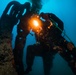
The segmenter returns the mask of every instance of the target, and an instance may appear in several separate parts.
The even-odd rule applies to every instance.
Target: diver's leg
[[[26,74],[28,74],[32,69],[32,67],[35,55],[34,54],[34,49],[33,45],[31,45],[27,47],[26,60],[27,67],[25,73]]]
[[[23,50],[24,46],[23,39],[21,40],[20,41],[18,37],[17,36],[15,43],[15,49],[14,47],[13,52],[15,63],[15,67],[18,74],[19,75],[23,75],[24,71],[23,60]]]
[[[19,75],[23,75],[24,71],[23,62],[22,61],[23,55],[23,51],[21,50],[22,51],[18,50],[20,51],[16,51],[16,48],[14,54],[15,66],[16,70],[18,74]]]
[[[43,61],[44,71],[44,75],[50,75],[50,71],[53,65],[53,55],[47,50],[48,51],[44,53],[43,57]]]

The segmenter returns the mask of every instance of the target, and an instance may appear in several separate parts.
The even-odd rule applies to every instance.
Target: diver
[[[57,48],[56,51],[55,50],[53,50],[53,53],[54,53],[57,51],[68,62],[68,64],[72,70],[76,74],[76,68],[75,68],[75,64],[76,64],[76,48],[69,37],[65,33],[63,33],[63,29],[64,29],[62,25],[63,25],[62,22],[60,20],[59,21],[57,21],[57,19],[55,18],[54,14],[51,13],[41,13],[41,15],[43,18],[46,19],[46,21],[50,21],[48,20],[48,16],[50,20],[54,24],[49,26],[48,31],[49,32],[50,39],[53,42],[53,45],[55,45],[54,49]],[[68,41],[63,37],[66,36],[70,40]],[[64,36],[61,35],[62,33],[64,34]],[[57,24],[56,21],[59,23]],[[53,18],[55,18],[54,20]],[[51,15],[52,14],[52,15]],[[70,41],[70,42],[69,42]]]
[[[13,50],[14,59],[15,63],[15,67],[18,74],[19,75],[23,75],[24,73],[23,59],[23,49],[25,45],[26,41],[26,37],[29,32],[28,27],[28,20],[31,14],[29,13],[30,11],[30,4],[31,3],[27,2],[25,4],[26,8],[25,6],[26,12],[24,15],[24,17],[23,15],[21,19],[20,17],[20,21],[18,25],[17,26],[17,34],[15,42],[15,46]]]
[[[31,28],[30,29],[29,23],[29,19],[30,19],[32,15],[37,13],[38,15],[38,13],[41,8],[40,3],[36,3],[39,2],[41,2],[41,0],[38,1],[34,0],[36,1],[31,0],[32,4],[32,7],[31,4],[28,2],[27,1],[24,5],[26,10],[26,12],[22,17],[20,20],[20,22],[17,26],[17,34],[15,42],[15,48],[13,50],[14,58],[16,66],[16,69],[18,73],[18,75],[23,75],[24,71],[24,68],[22,60],[23,58],[23,50],[26,43],[26,37],[29,33]],[[35,7],[33,6],[36,5]],[[20,8],[20,10],[21,10],[21,9]],[[14,14],[15,14],[15,13],[14,12]]]
[[[38,32],[35,32],[36,31],[32,29],[34,31],[36,36],[37,43],[33,45],[29,45],[27,48],[26,61],[27,67],[25,73],[26,74],[28,74],[31,70],[32,72],[32,67],[35,56],[41,56],[43,60],[44,70],[44,74],[46,75],[50,75],[50,71],[53,65],[53,62],[54,56],[57,52],[56,53],[56,49],[62,49],[60,47],[56,47],[56,46],[53,41],[54,41],[53,37],[56,38],[58,34],[60,36],[62,32],[58,31],[60,30],[54,30],[57,28],[52,28],[51,30],[51,27],[52,23],[50,21],[49,14],[43,13],[42,12],[39,16],[43,18],[44,19],[46,20],[44,21],[42,21],[43,26],[42,24],[42,30]],[[51,13],[50,15],[52,19],[56,22],[59,27],[63,30],[63,22],[55,15]],[[49,30],[48,28],[49,26]]]

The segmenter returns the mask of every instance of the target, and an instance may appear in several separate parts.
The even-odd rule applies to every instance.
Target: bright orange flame
[[[29,25],[31,29],[35,31],[40,30],[42,23],[41,25],[41,21],[37,15],[33,15],[29,20]]]
[[[40,25],[39,24],[37,20],[33,20],[33,23],[36,27]]]

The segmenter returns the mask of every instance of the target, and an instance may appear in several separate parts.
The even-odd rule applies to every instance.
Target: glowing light
[[[37,27],[39,24],[37,20],[33,20],[33,24]]]
[[[34,15],[31,16],[31,19],[30,17],[28,21],[29,25],[30,29],[31,29],[36,32],[41,30],[42,25],[42,21],[41,21],[39,16],[34,14]]]

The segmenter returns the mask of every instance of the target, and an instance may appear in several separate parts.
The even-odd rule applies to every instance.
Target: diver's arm
[[[51,18],[57,23],[59,28],[63,31],[64,28],[63,23],[55,14],[51,13],[50,14],[49,12],[48,17]]]

